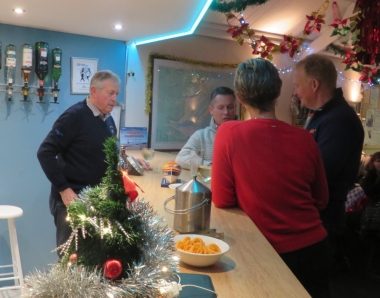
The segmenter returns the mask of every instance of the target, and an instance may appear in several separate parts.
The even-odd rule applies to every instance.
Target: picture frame
[[[364,140],[363,149],[366,153],[372,153],[380,150],[380,87],[375,85],[369,88],[363,92],[363,99],[360,105],[360,116],[362,121],[363,127],[365,134]]]
[[[163,151],[175,151],[180,150],[195,131],[209,126],[211,119],[209,111],[210,97],[211,93],[216,87],[225,86],[233,89],[233,82],[236,66],[228,65],[221,65],[200,61],[190,61],[186,59],[182,61],[169,59],[162,59],[162,57],[152,56],[152,75],[151,94],[148,143],[149,147]],[[240,104],[236,101],[237,106],[236,111],[238,119],[240,116]]]
[[[98,59],[94,58],[87,58],[71,57],[71,94],[89,94],[90,82],[93,75],[97,72],[98,68]]]

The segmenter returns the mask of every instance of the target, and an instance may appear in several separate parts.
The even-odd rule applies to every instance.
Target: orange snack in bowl
[[[207,245],[206,246],[203,240],[197,237],[191,240],[190,237],[186,236],[183,240],[178,241],[175,245],[176,248],[185,251],[193,253],[204,254],[216,254],[221,252],[221,251],[220,247],[216,244],[212,243]]]

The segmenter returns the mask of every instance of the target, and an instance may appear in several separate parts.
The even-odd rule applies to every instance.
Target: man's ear
[[[311,85],[312,89],[314,92],[318,90],[320,86],[320,82],[316,79],[312,79],[311,81]]]
[[[213,107],[210,105],[208,108],[210,114],[213,115],[212,110],[213,112]]]
[[[97,90],[95,86],[91,86],[90,89],[90,93],[91,95],[95,94]]]

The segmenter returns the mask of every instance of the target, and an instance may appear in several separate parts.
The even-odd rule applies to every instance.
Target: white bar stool
[[[10,245],[12,257],[12,264],[0,266],[0,268],[12,268],[13,272],[0,273],[0,282],[10,280],[14,280],[14,286],[0,287],[0,291],[6,290],[21,289],[21,292],[24,285],[22,269],[19,251],[16,229],[14,219],[23,215],[23,210],[18,207],[7,205],[0,205],[0,219],[8,219],[8,227],[9,231]]]

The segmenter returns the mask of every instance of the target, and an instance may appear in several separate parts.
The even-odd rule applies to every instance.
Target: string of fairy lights
[[[348,82],[353,83],[362,84],[363,82],[359,80],[350,79],[346,77],[343,75],[343,71],[340,71],[337,69],[338,74],[341,80],[346,81],[350,81]],[[276,64],[273,65],[279,70],[277,71],[281,74],[285,74],[290,73],[295,69],[293,67],[289,67],[277,68]],[[306,47],[296,54],[297,57],[293,59],[294,63],[297,63],[300,59],[301,54],[305,51],[309,51],[311,49],[307,47]],[[372,83],[368,83],[368,86],[373,86],[374,84]]]
[[[338,74],[341,79],[341,80],[346,81],[346,80],[352,83],[362,84],[363,82],[359,80],[356,80],[350,79],[344,76],[342,71],[340,71],[337,69]],[[300,59],[301,56],[304,51],[308,51],[311,49],[310,48],[305,46],[301,48],[301,51],[297,52],[294,59],[293,58],[294,63],[297,63]],[[293,71],[293,67],[289,67],[277,68],[276,63],[275,65],[273,62],[274,66],[279,70],[277,71],[281,74],[285,74],[290,73]],[[370,87],[376,85],[372,83],[368,83],[365,85],[368,85]],[[242,12],[240,12],[240,17],[244,19],[244,16]],[[378,81],[380,82],[380,78]],[[245,22],[244,20],[243,23]]]

